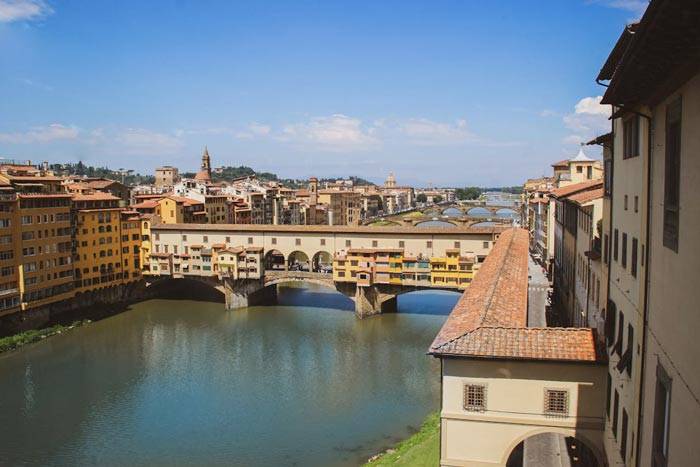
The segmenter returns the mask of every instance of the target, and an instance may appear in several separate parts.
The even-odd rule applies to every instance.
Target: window
[[[611,395],[612,385],[612,379],[610,374],[608,372],[607,376],[606,397],[606,413],[609,420],[610,417]]]
[[[300,238],[296,238],[295,240],[295,244],[296,246],[300,246],[301,244],[301,240]]]
[[[486,410],[486,386],[484,385],[468,384],[464,386],[464,403],[463,408],[467,411],[471,411],[482,412]]]
[[[230,243],[231,242],[230,237],[231,236],[226,236],[225,238],[225,242],[228,243]]]
[[[351,247],[351,240],[346,240],[345,242],[345,246],[347,247]]]
[[[681,100],[679,98],[667,107],[666,114],[666,142],[664,192],[664,212],[663,245],[676,252],[678,251],[679,221],[680,183],[681,147]]]
[[[326,239],[320,239],[320,244],[321,246],[325,246],[326,244]]]
[[[426,243],[426,247],[428,248],[432,248],[433,246],[433,242],[431,241],[427,241]]]
[[[626,371],[629,377],[631,376],[632,366],[633,347],[634,339],[634,330],[631,324],[628,324],[628,334],[626,350],[619,360],[617,365],[617,369],[619,372]]]
[[[619,238],[619,234],[618,229],[614,229],[613,248],[613,259],[618,262],[618,256]]]
[[[544,409],[545,415],[554,416],[568,416],[568,390],[550,389],[545,389],[545,402]]]
[[[627,235],[628,234],[624,233],[622,235],[622,239],[621,266],[626,269],[627,263]]]
[[[461,243],[459,241],[455,241],[454,244],[454,248],[457,249],[461,248]]]
[[[635,157],[639,155],[639,116],[636,115],[623,122],[623,159]]]
[[[624,195],[624,206],[623,206],[625,211],[629,210],[628,209],[628,195]]]
[[[203,236],[203,242],[206,243],[208,242],[208,236],[204,235],[206,236]]]
[[[615,388],[614,395],[613,414],[612,431],[615,438],[617,439],[618,414],[619,406],[619,394],[617,390]]]
[[[576,167],[577,171],[577,173],[583,173],[583,166],[580,166],[580,165]]]
[[[638,213],[639,203],[639,199],[638,195],[635,195],[634,198],[634,212],[637,213]]]
[[[621,429],[622,429],[621,435],[620,446],[620,454],[624,462],[626,459],[626,455],[628,423],[628,417],[627,413],[625,409],[623,409],[622,414],[622,425]]]
[[[668,455],[669,427],[671,392],[671,380],[663,367],[658,364],[656,374],[656,383],[654,409],[653,431],[652,436],[652,455],[654,467],[667,467]]]
[[[484,249],[488,249],[489,247],[489,243],[490,242],[487,241],[483,242],[483,247]]]
[[[609,237],[607,233],[604,235],[603,256],[605,265],[609,262]]]
[[[605,159],[604,164],[604,192],[606,196],[610,196],[612,193],[612,159]]]
[[[373,240],[372,243],[372,247],[376,247],[374,248],[378,247],[378,242],[377,240]]]
[[[404,248],[405,246],[405,241],[401,240],[400,242],[399,240],[399,248]]]
[[[633,277],[637,277],[638,251],[638,239],[633,237],[632,241],[631,262],[631,273]]]
[[[247,239],[247,243],[249,244],[253,244],[253,237],[248,237]]]
[[[623,335],[624,329],[624,315],[621,309],[618,314],[618,328],[617,339],[614,348],[614,352],[621,356],[622,354]]]

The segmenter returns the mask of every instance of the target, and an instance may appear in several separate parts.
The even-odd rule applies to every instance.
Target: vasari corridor
[[[700,0],[302,1],[69,2],[65,0],[0,0],[0,466],[72,467],[231,466],[250,467],[695,467],[700,459],[700,290],[698,286],[700,209]]]

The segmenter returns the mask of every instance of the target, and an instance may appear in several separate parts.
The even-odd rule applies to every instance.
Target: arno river
[[[359,321],[350,310],[352,305],[345,297],[319,288],[280,288],[279,305],[226,312],[221,303],[167,300],[153,300],[135,305],[127,312],[0,356],[0,465],[147,465],[334,466],[357,465],[384,448],[409,435],[439,403],[439,363],[424,353],[458,297],[454,294],[410,294],[400,297],[399,312]]]

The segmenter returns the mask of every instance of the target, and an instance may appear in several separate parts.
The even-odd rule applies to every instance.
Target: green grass
[[[439,413],[433,413],[427,417],[419,431],[393,448],[388,450],[375,459],[364,465],[373,467],[380,466],[401,466],[424,467],[431,467],[439,465],[439,424],[440,420]]]
[[[410,217],[408,218],[415,217],[422,217],[424,214],[420,211],[414,211],[409,213],[404,217]]]
[[[377,220],[379,221],[375,221],[369,224],[371,226],[395,226],[398,224],[395,222],[383,220]]]
[[[28,330],[15,335],[0,338],[0,353],[16,349],[23,346],[69,330],[90,322],[90,320],[75,321],[70,326],[56,325],[47,328],[36,330]]]

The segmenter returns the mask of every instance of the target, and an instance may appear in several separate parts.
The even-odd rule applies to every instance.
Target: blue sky
[[[184,170],[196,169],[203,146],[208,145],[215,166],[243,164],[289,177],[360,175],[379,182],[392,170],[400,183],[447,186],[520,184],[527,177],[548,173],[549,164],[578,152],[577,142],[607,130],[609,110],[597,104],[603,89],[593,80],[625,24],[642,15],[645,0],[379,1],[312,1],[260,2],[133,1],[66,2],[55,0],[0,0],[0,155],[7,158],[74,162],[151,172],[157,165],[172,164]],[[585,148],[592,157],[599,153],[593,148]]]

